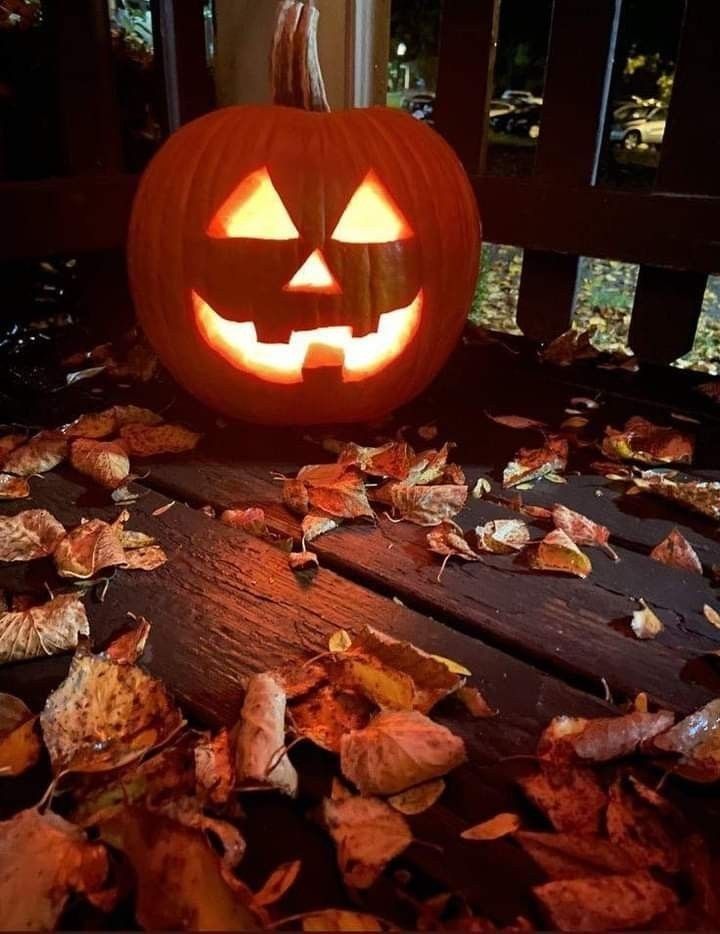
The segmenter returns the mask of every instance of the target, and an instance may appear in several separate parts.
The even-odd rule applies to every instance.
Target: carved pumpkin
[[[281,9],[273,54],[275,101],[303,106],[236,106],[212,112],[177,131],[156,155],[142,180],[134,209],[129,246],[130,276],[139,319],[150,342],[173,375],[196,396],[226,414],[265,423],[315,423],[364,419],[386,414],[422,390],[442,366],[459,337],[473,293],[478,270],[479,223],[474,196],[457,157],[437,134],[402,112],[379,108],[328,113],[316,58],[316,9],[286,0]]]

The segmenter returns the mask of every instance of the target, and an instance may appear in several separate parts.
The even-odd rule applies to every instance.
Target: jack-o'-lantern
[[[463,327],[477,278],[480,232],[475,198],[460,163],[440,136],[405,113],[380,107],[329,113],[317,62],[316,10],[307,4],[283,0],[272,57],[275,105],[226,107],[193,121],[174,134],[155,157],[141,183],[134,208],[129,245],[130,275],[138,316],[146,335],[169,370],[191,392],[223,413],[249,420],[280,424],[349,421],[376,417],[394,409],[424,388],[446,360]]]

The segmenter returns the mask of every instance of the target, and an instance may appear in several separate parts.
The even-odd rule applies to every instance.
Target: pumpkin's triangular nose
[[[326,262],[320,249],[316,249],[305,261],[285,286],[283,291],[294,292],[306,292],[337,295],[342,291]]]

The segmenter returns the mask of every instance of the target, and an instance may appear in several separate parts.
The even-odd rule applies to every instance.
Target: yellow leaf
[[[311,915],[302,919],[302,930],[308,932],[367,932],[382,931],[383,927],[376,917],[371,915],[338,909],[328,909]]]
[[[391,796],[387,800],[391,806],[402,813],[409,816],[420,814],[433,806],[443,793],[445,789],[445,783],[441,778],[420,784],[405,791]]]
[[[472,673],[469,670],[459,663],[439,655],[432,654],[431,657],[442,664],[449,669],[452,673],[467,677],[470,677]]]
[[[502,813],[484,822],[474,826],[461,833],[462,839],[477,841],[488,841],[495,840],[517,831],[520,827],[520,818],[515,813]]]
[[[336,653],[341,653],[347,651],[352,644],[352,639],[350,635],[346,630],[341,629],[335,631],[330,637],[328,641],[328,647],[331,652]]]

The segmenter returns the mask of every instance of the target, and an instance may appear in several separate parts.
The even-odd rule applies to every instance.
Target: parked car
[[[610,133],[611,142],[619,144],[628,151],[632,151],[643,145],[660,145],[663,139],[668,111],[666,107],[654,107],[641,117],[622,123],[617,123],[612,126]]]
[[[530,92],[525,90],[514,90],[510,89],[504,91],[501,96],[501,99],[508,102],[516,105],[521,104],[527,104],[542,105],[543,99],[534,95]]]
[[[411,116],[433,125],[434,104],[436,96],[434,92],[422,91],[413,91],[403,97],[402,107],[409,112]]]
[[[624,124],[632,120],[637,120],[643,118],[658,105],[653,104],[626,103],[616,108],[613,112],[613,122],[617,124]]]
[[[511,112],[515,110],[515,106],[508,101],[500,99],[493,99],[490,103],[489,116],[491,119]]]
[[[541,105],[517,105],[511,112],[490,118],[490,125],[493,130],[513,135],[522,136],[537,140],[540,132]]]

